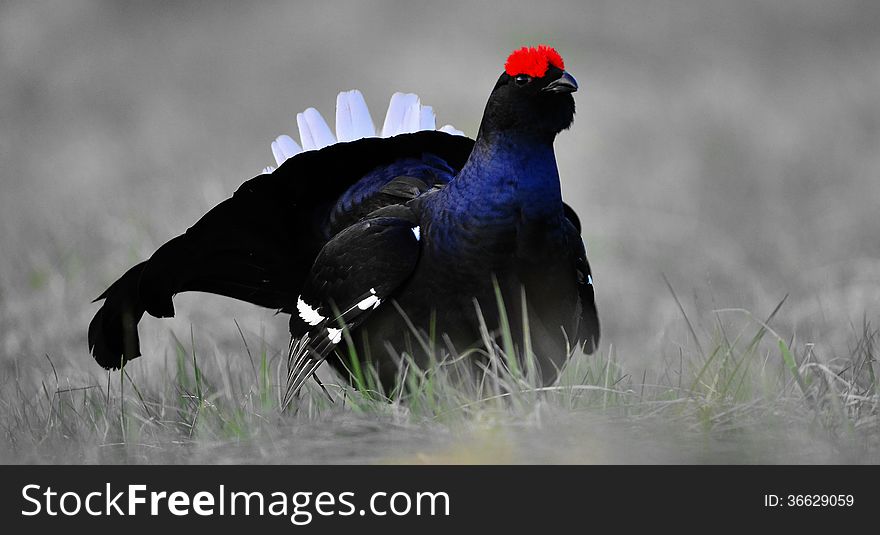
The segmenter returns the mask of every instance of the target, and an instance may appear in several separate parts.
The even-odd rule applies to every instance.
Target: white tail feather
[[[280,135],[276,140],[280,148],[282,153],[286,159],[296,155],[302,151],[302,149],[290,136],[286,135]]]
[[[419,117],[419,130],[432,130],[436,129],[436,119],[435,115],[431,106],[421,106]]]
[[[326,122],[318,111],[313,108],[308,108],[304,112],[297,114],[297,120],[298,128],[300,133],[303,150],[315,150],[336,143],[336,139]]]
[[[308,108],[303,112],[309,124],[314,142],[319,149],[337,143],[336,138],[328,125],[320,113],[315,108]]]
[[[363,96],[358,89],[339,93],[337,97],[336,118],[336,133],[339,142],[353,141],[362,138],[375,136],[375,126]]]
[[[314,150],[317,148],[312,136],[310,128],[307,121],[306,121],[304,113],[297,113],[296,120],[300,136],[300,141],[304,151],[309,151]]]
[[[415,101],[410,104],[406,111],[400,133],[411,133],[419,131],[421,112],[421,103],[417,96],[416,97]]]
[[[277,137],[275,141],[272,142],[271,147],[277,165],[280,165],[289,158],[303,151],[298,144],[289,136],[286,135],[282,135]]]
[[[410,93],[395,92],[391,98],[383,126],[382,137],[390,137],[398,134],[404,131],[405,120],[407,112],[414,104],[418,105],[419,99],[417,95]]]
[[[464,136],[465,135],[463,131],[457,129],[453,126],[449,124],[446,124],[438,130],[452,135]]]
[[[351,141],[355,138],[353,121],[347,92],[341,92],[337,95],[336,106],[336,134],[339,142],[346,142]]]
[[[271,146],[272,153],[277,165],[281,165],[286,159],[283,154],[281,150],[280,146],[277,141],[272,141]]]

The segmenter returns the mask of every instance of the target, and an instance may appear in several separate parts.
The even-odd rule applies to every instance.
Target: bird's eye
[[[532,79],[529,75],[521,74],[516,76],[514,80],[517,85],[519,86],[523,86],[529,83]]]

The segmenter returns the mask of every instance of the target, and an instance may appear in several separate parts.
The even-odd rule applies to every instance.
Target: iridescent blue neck
[[[509,133],[505,132],[486,135],[480,132],[468,161],[448,187],[453,206],[463,212],[484,216],[501,215],[514,209],[520,218],[527,220],[554,218],[562,214],[562,202],[558,170],[551,138],[534,136],[517,132]]]

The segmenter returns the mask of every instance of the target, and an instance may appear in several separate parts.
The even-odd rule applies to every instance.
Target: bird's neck
[[[520,218],[531,220],[554,218],[562,213],[561,189],[552,136],[541,137],[519,132],[487,133],[481,129],[469,158],[458,175],[449,185],[450,195],[464,201],[454,204],[473,215],[506,215],[507,211],[515,210]]]

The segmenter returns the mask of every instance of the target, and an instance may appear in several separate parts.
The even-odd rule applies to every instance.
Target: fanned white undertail
[[[423,106],[417,94],[396,92],[392,95],[381,130],[378,133],[362,93],[356,89],[339,93],[336,102],[335,136],[319,111],[314,108],[309,108],[295,116],[300,139],[299,145],[290,135],[280,135],[271,144],[271,150],[277,166],[293,156],[302,152],[319,149],[340,142],[347,142],[368,137],[389,137],[400,134],[436,129],[436,119],[432,106]],[[451,125],[445,125],[438,130],[454,135],[465,135]],[[272,173],[277,167],[267,166],[262,171],[263,175]]]
[[[418,121],[420,105],[420,99],[416,94],[396,92],[392,95],[386,115],[382,131],[382,137],[389,137],[412,131],[412,127],[418,125]]]
[[[361,92],[357,90],[340,92],[337,97],[336,110],[336,134],[339,142],[346,142],[368,137],[375,137],[375,127],[367,105]]]
[[[304,150],[313,150],[322,148],[338,142],[324,119],[318,111],[314,108],[307,108],[304,112],[297,114],[296,118],[299,130],[301,142]]]

